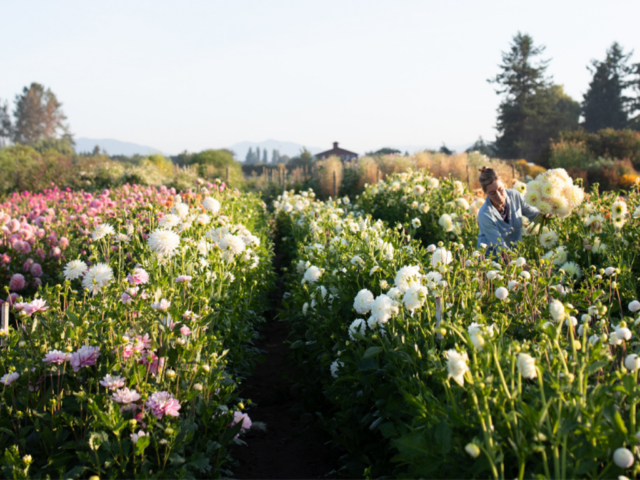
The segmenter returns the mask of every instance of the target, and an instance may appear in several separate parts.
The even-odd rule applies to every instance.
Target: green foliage
[[[399,150],[391,148],[385,147],[375,151],[365,153],[366,156],[371,156],[371,157],[375,156],[390,155],[399,154],[403,153]]]
[[[564,132],[560,137],[559,141],[552,145],[552,151],[560,146],[564,144],[583,145],[581,148],[586,150],[592,159],[600,157],[615,159],[629,159],[636,168],[640,168],[640,133],[629,130],[616,130],[609,128],[593,133],[579,130],[570,132]]]
[[[287,165],[295,167],[300,166],[311,166],[314,162],[314,156],[305,148],[303,148],[300,153],[300,154],[290,159],[287,163]]]
[[[241,164],[234,159],[231,151],[224,149],[211,149],[190,155],[187,160],[187,164],[196,165],[200,176],[211,180],[217,178],[226,181],[228,171],[229,183],[232,187],[242,188],[244,184],[244,180],[242,172]]]

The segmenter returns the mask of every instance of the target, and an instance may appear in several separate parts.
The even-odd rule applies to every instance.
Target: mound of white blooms
[[[551,169],[537,176],[536,179],[528,183],[526,187],[525,201],[532,206],[536,208],[543,214],[554,214],[561,218],[565,218],[575,209],[581,205],[584,199],[584,190],[578,186],[573,184],[573,181],[564,169]]]

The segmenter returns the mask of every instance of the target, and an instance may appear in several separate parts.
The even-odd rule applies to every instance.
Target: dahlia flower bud
[[[615,464],[619,467],[624,469],[629,468],[633,465],[634,461],[634,457],[632,452],[626,448],[619,448],[614,451],[613,458]]]
[[[473,458],[477,458],[480,454],[481,453],[479,447],[473,443],[470,443],[465,446],[465,450],[467,454],[468,454]]]

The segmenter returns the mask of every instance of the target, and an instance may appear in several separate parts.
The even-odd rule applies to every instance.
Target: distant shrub
[[[575,145],[583,144],[590,157],[595,158],[601,157],[615,159],[629,159],[635,168],[640,168],[640,133],[632,130],[617,130],[608,128],[601,130],[596,133],[589,133],[582,130],[562,133],[559,140],[551,145],[552,152],[557,145],[563,143]]]

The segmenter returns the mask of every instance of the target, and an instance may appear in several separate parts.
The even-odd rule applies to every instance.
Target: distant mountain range
[[[147,155],[155,153],[161,153],[160,151],[152,147],[140,145],[135,143],[121,141],[113,139],[101,139],[77,138],[75,141],[75,149],[77,153],[86,152],[92,152],[97,144],[101,151],[106,151],[108,155],[121,155],[130,156],[138,154],[141,155]]]
[[[134,143],[121,141],[114,139],[94,139],[81,137],[75,140],[76,144],[75,148],[76,152],[92,152],[96,145],[103,151],[110,155],[123,155],[128,156],[137,155],[148,155],[154,153],[163,153],[155,148]],[[255,151],[257,146],[262,151],[267,150],[269,162],[272,158],[272,153],[274,149],[278,150],[281,156],[286,155],[290,157],[297,156],[305,146],[294,142],[270,139],[260,142],[252,142],[246,141],[236,143],[226,148],[233,151],[238,161],[243,163],[250,147]],[[415,145],[383,144],[368,151],[375,151],[384,147],[393,148],[411,154],[415,152],[427,149],[437,150],[441,147],[428,144]],[[467,144],[447,145],[448,148],[457,152],[463,152],[474,143]],[[323,148],[307,146],[305,147],[313,154],[332,149],[332,145],[328,145]],[[340,147],[354,151],[348,144],[340,144]],[[356,153],[364,155],[365,151]]]

